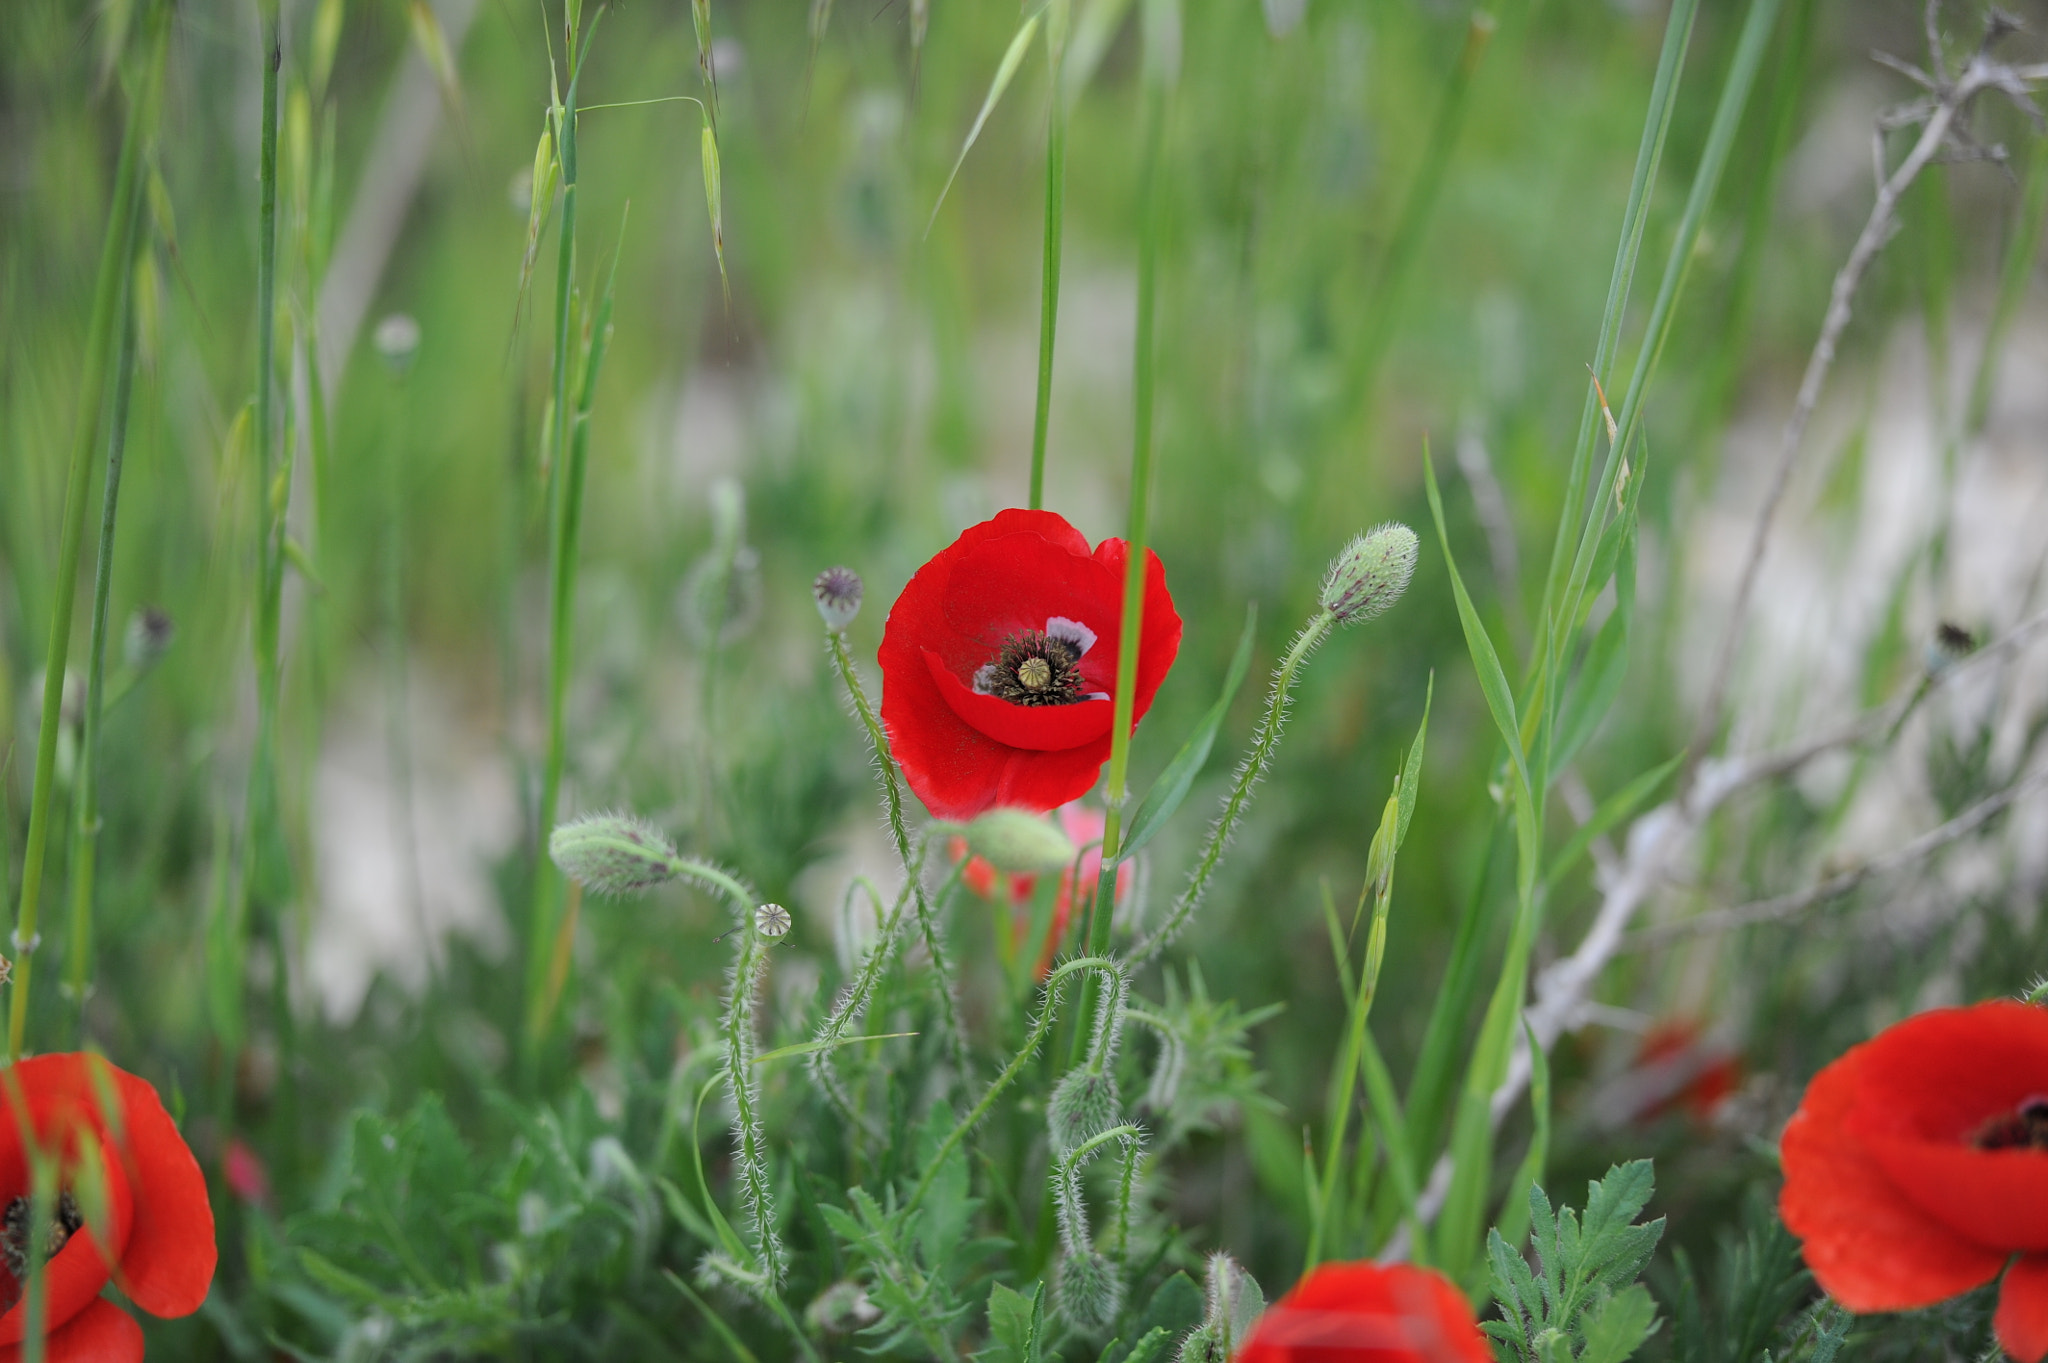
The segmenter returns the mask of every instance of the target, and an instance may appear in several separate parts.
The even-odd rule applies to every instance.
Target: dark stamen
[[[975,690],[1021,705],[1034,706],[1074,704],[1084,699],[1078,668],[1082,651],[1073,640],[1048,634],[1041,630],[1012,635],[1005,641],[997,658],[978,669],[975,675]]]
[[[15,1196],[0,1213],[0,1255],[18,1285],[28,1278],[31,1234],[31,1199],[26,1196]],[[66,1189],[57,1198],[50,1223],[45,1232],[45,1262],[54,1257],[85,1222],[73,1193]]]
[[[2048,1097],[2037,1097],[2027,1100],[2011,1113],[1999,1115],[1984,1124],[1975,1135],[1972,1143],[1981,1150],[2026,1149],[2048,1151]]]

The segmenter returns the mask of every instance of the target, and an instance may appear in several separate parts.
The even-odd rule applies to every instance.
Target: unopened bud
[[[408,370],[416,354],[421,338],[420,327],[414,318],[404,313],[393,313],[380,320],[373,333],[373,344],[378,353],[395,374],[402,375]]]
[[[645,822],[624,814],[604,813],[587,815],[555,827],[549,839],[549,855],[562,872],[598,895],[617,897],[641,892],[672,879],[676,874],[676,852],[663,837]]]
[[[1063,1157],[1092,1138],[1118,1125],[1122,1119],[1121,1097],[1114,1076],[1105,1070],[1098,1072],[1084,1065],[1071,1071],[1055,1086],[1047,1105],[1048,1132],[1054,1152]]]
[[[1178,1363],[1227,1363],[1240,1349],[1266,1305],[1260,1286],[1229,1254],[1218,1252],[1208,1258],[1204,1322],[1186,1338],[1178,1356]]]
[[[163,610],[154,606],[137,609],[128,620],[123,642],[123,657],[129,668],[139,673],[155,665],[169,649],[174,641],[176,630],[172,618]]]
[[[1055,1304],[1060,1313],[1074,1325],[1087,1330],[1106,1328],[1114,1319],[1121,1304],[1123,1284],[1106,1257],[1089,1248],[1066,1256],[1061,1263],[1055,1287]]]
[[[1410,583],[1417,560],[1419,543],[1413,530],[1399,523],[1384,523],[1355,538],[1332,562],[1320,596],[1321,606],[1346,625],[1369,620],[1382,613],[1401,596]]]
[[[829,632],[837,634],[844,631],[858,615],[863,599],[863,580],[850,568],[835,566],[822,571],[814,580],[813,593],[817,608]]]
[[[1014,874],[1051,873],[1073,864],[1079,849],[1061,829],[1044,819],[1015,808],[998,808],[980,815],[965,826],[965,836],[970,850],[1001,871]]]

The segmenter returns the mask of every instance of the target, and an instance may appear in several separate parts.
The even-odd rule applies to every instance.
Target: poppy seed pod
[[[837,566],[821,571],[814,580],[813,591],[815,603],[828,631],[835,634],[843,632],[857,616],[862,604],[864,585],[859,575],[849,568]]]
[[[964,827],[968,848],[999,871],[1028,875],[1054,872],[1073,863],[1080,850],[1059,826],[1016,808],[998,808],[979,815]]]
[[[588,814],[554,828],[549,840],[550,857],[562,872],[599,895],[617,897],[641,892],[672,879],[677,874],[675,850],[647,823],[622,813]]]
[[[1380,615],[1402,595],[1411,581],[1420,548],[1415,533],[1405,525],[1389,522],[1359,535],[1333,560],[1320,595],[1320,605],[1343,624],[1360,623]]]

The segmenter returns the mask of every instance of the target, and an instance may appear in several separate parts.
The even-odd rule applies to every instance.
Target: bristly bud
[[[1331,563],[1320,597],[1321,606],[1343,624],[1363,622],[1381,614],[1401,596],[1410,583],[1417,560],[1419,546],[1416,534],[1405,525],[1389,522],[1376,527],[1355,538]]]
[[[1054,1153],[1063,1157],[1090,1139],[1118,1125],[1122,1119],[1121,1097],[1114,1076],[1106,1070],[1098,1071],[1086,1065],[1071,1070],[1055,1087],[1047,1103],[1048,1130]]]
[[[834,566],[820,572],[813,582],[814,601],[828,631],[835,634],[843,632],[858,615],[862,602],[864,586],[861,577],[848,567]]]
[[[598,895],[616,897],[642,892],[676,877],[677,854],[665,838],[643,821],[621,813],[588,814],[554,828],[549,840],[549,855],[561,871]]]
[[[1061,1262],[1055,1287],[1056,1308],[1068,1320],[1083,1330],[1104,1329],[1113,1321],[1121,1304],[1123,1285],[1113,1266],[1106,1257],[1089,1248],[1067,1254]]]
[[[1227,1363],[1239,1350],[1265,1308],[1264,1294],[1255,1280],[1227,1253],[1218,1252],[1208,1256],[1205,1317],[1202,1325],[1188,1336],[1179,1353],[1177,1363]]]
[[[1074,863],[1079,850],[1063,830],[1044,819],[1015,808],[998,808],[981,814],[964,826],[968,848],[1000,871],[1015,874],[1041,874],[1061,870]]]

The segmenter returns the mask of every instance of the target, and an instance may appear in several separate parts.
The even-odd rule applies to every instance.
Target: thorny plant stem
[[[997,1099],[1034,1055],[1055,1020],[1059,988],[1067,977],[1082,972],[1109,972],[1114,978],[1120,975],[1121,965],[1105,957],[1085,956],[1062,963],[1049,972],[1043,984],[1043,1000],[1039,1014],[1030,1025],[1023,1045],[1005,1069],[995,1078],[974,1108],[949,1132],[927,1164],[924,1173],[902,1206],[905,1214],[915,1208],[929,1189],[944,1161],[966,1136],[986,1115]]]
[[[914,852],[904,814],[902,784],[883,728],[867,696],[840,631],[828,632],[829,645],[843,684],[868,738],[883,789],[887,819],[936,978],[941,1012],[955,1064],[963,1083],[969,1074],[970,1057],[953,990],[953,977],[921,878],[923,857]]]
[[[93,457],[97,447],[118,306],[131,257],[140,199],[138,169],[146,114],[163,54],[163,15],[155,12],[153,48],[128,109],[100,262],[78,393],[78,408],[68,474],[57,570],[50,598],[51,616],[45,655],[44,687],[14,943],[16,963],[9,1005],[8,1062],[21,1059],[33,972],[41,884],[47,850],[66,663]]]
[[[1273,675],[1265,715],[1188,882],[1165,919],[1157,928],[1134,946],[1127,958],[1130,968],[1137,969],[1161,952],[1182,930],[1199,905],[1208,882],[1254,790],[1270,763],[1288,712],[1293,684],[1300,666],[1330,632],[1336,618],[1328,612],[1319,612],[1303,627]]]
[[[66,953],[66,988],[82,1019],[90,977],[91,934],[97,841],[100,827],[98,796],[99,756],[104,705],[104,665],[117,511],[125,454],[125,441],[132,388],[135,338],[132,300],[122,310],[122,337],[114,377],[115,386],[109,417],[108,448],[99,539],[96,554],[93,607],[89,638],[87,692],[78,780],[74,793],[74,822],[70,879],[71,911]]]
[[[1679,790],[1688,799],[1697,782],[1700,764],[1718,731],[1735,657],[1775,517],[1786,491],[1806,429],[1834,359],[1842,331],[1850,319],[1854,297],[1866,272],[1890,237],[1900,198],[1941,149],[1960,108],[1982,88],[1979,58],[1953,84],[1942,89],[1916,143],[1897,169],[1879,185],[1873,208],[1848,257],[1834,279],[1822,326],[1804,371],[1793,409],[1781,432],[1776,468],[1757,516],[1746,561],[1716,658]]]

